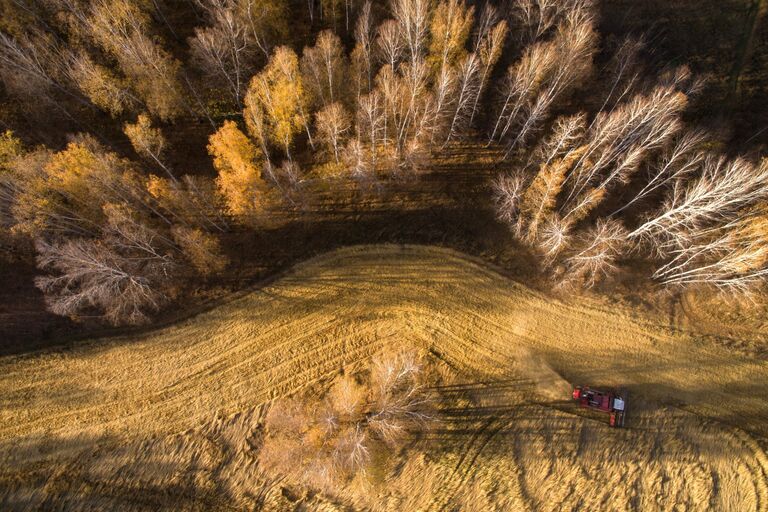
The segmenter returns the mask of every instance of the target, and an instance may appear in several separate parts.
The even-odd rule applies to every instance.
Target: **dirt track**
[[[440,390],[444,419],[433,433],[411,446],[389,476],[390,485],[370,491],[386,509],[473,510],[562,510],[650,510],[659,509],[768,510],[768,468],[764,440],[768,432],[768,362],[755,356],[758,340],[729,340],[666,328],[663,321],[595,299],[579,298],[567,304],[513,283],[482,264],[451,251],[424,247],[372,246],[342,250],[308,261],[271,285],[180,324],[130,339],[97,340],[74,350],[0,359],[0,509],[65,502],[73,507],[219,508],[252,506],[263,498],[280,509],[291,501],[267,486],[262,497],[254,491],[266,481],[256,468],[253,448],[262,404],[333,374],[343,365],[357,364],[386,344],[410,344],[426,348],[450,368],[456,384]],[[615,431],[563,403],[562,383],[541,382],[551,367],[567,381],[627,387],[634,401],[629,430]],[[338,502],[355,503],[342,492]]]

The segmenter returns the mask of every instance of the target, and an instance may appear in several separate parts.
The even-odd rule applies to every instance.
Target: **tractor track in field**
[[[492,418],[484,423],[480,428],[470,444],[469,449],[464,452],[461,458],[458,462],[451,478],[456,480],[452,482],[453,490],[445,493],[444,500],[436,509],[441,512],[447,509],[455,499],[458,492],[460,492],[469,479],[477,469],[477,463],[480,456],[486,448],[501,431],[509,426],[510,420],[496,419]]]
[[[275,281],[175,325],[92,342],[73,348],[0,358],[0,468],[0,509],[16,510],[21,495],[44,508],[51,493],[66,492],[81,509],[95,501],[118,510],[142,487],[149,487],[148,504],[163,500],[162,486],[172,486],[176,509],[195,508],[195,503],[208,503],[210,508],[253,508],[258,494],[279,511],[290,501],[273,481],[258,493],[249,489],[266,484],[255,463],[260,417],[269,402],[331,377],[343,367],[361,365],[384,346],[414,346],[434,355],[464,383],[442,388],[446,413],[444,434],[430,463],[439,484],[429,493],[418,490],[419,479],[400,477],[392,481],[393,495],[380,497],[392,508],[401,507],[406,494],[427,500],[414,508],[447,510],[471,492],[474,500],[488,499],[488,509],[555,510],[562,508],[648,510],[661,503],[710,503],[712,508],[768,511],[768,464],[763,446],[768,432],[768,362],[749,354],[760,349],[757,339],[740,340],[741,350],[730,350],[726,339],[666,325],[665,320],[588,296],[565,302],[511,281],[478,260],[450,250],[431,247],[386,245],[353,247],[329,253],[299,265]],[[526,354],[535,354],[560,381],[565,382],[625,387],[633,397],[642,397],[630,415],[630,428],[618,431],[567,406],[535,375],[519,367]],[[611,488],[577,489],[569,482],[581,479],[596,481],[611,473]],[[355,506],[345,496],[321,503],[328,509]]]

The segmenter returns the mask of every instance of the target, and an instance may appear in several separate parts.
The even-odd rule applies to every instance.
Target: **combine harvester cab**
[[[575,386],[573,392],[573,399],[578,402],[581,407],[592,409],[608,413],[610,417],[609,423],[611,427],[623,427],[627,410],[627,401],[626,394],[618,391],[603,391],[584,386]]]

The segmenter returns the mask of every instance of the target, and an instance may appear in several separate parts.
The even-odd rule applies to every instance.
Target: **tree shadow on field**
[[[765,424],[765,416],[746,417],[727,413],[714,417],[704,416],[681,407],[682,403],[663,403],[647,398],[648,389],[663,390],[663,385],[653,384],[634,386],[630,398],[626,426],[618,429],[609,427],[609,414],[580,407],[571,400],[543,400],[532,391],[531,382],[522,380],[435,387],[436,399],[437,421],[424,435],[425,443],[438,443],[446,450],[464,454],[479,444],[484,445],[493,439],[501,444],[538,442],[547,445],[576,443],[581,447],[585,435],[621,449],[623,460],[646,463],[650,447],[670,445],[674,446],[683,438],[691,439],[697,453],[708,460],[733,461],[755,458],[755,444],[740,439],[738,432],[765,444],[767,440],[760,426]],[[513,393],[522,393],[523,400],[518,396],[505,402],[505,397]],[[668,388],[664,392],[674,397],[675,388]]]
[[[718,357],[702,351],[705,356],[681,361],[664,358],[639,364],[625,358],[619,352],[613,359],[608,351],[605,366],[579,370],[571,370],[563,373],[570,382],[608,389],[621,388],[629,393],[630,405],[640,400],[662,406],[667,405],[684,408],[715,420],[750,431],[761,436],[768,436],[768,408],[762,398],[768,396],[768,369],[757,361],[753,364],[750,360],[736,354],[730,356],[725,354]]]
[[[2,406],[8,413],[19,414],[23,411],[31,411],[33,403],[36,410],[49,412],[62,404],[66,404],[69,410],[86,407],[91,404],[98,403],[106,398],[103,388],[84,379],[77,381],[56,381],[54,385],[27,387],[21,393],[16,389],[5,392],[2,401]]]
[[[226,432],[209,427],[201,430],[160,438],[150,438],[127,442],[117,437],[81,434],[72,436],[42,436],[20,440],[0,447],[0,511],[49,510],[179,510],[260,509],[275,483],[256,471],[250,461],[242,458],[242,439],[230,439]]]
[[[303,273],[299,275],[289,274],[281,280],[281,285],[328,288],[340,290],[357,287],[361,283],[366,286],[372,285],[378,287],[397,287],[422,283],[429,286],[467,288],[471,289],[475,286],[488,285],[489,279],[485,273],[467,272],[456,273],[454,265],[443,265],[439,260],[440,254],[426,254],[423,261],[417,261],[407,253],[400,254],[394,253],[390,255],[383,255],[382,259],[389,257],[393,262],[373,263],[366,259],[350,258],[340,262],[335,266],[324,266],[322,272],[310,275]],[[405,261],[400,260],[405,256]]]
[[[544,399],[535,390],[535,383],[529,379],[510,380],[490,382],[480,382],[432,387],[431,390],[435,396],[436,421],[425,434],[426,439],[451,442],[466,436],[477,436],[479,432],[492,427],[496,433],[520,432],[515,425],[521,420],[543,422],[558,416],[555,410],[573,408],[567,400],[552,400]],[[583,420],[578,416],[564,416],[565,421],[577,422]]]
[[[306,273],[299,270],[295,273],[291,272],[281,278],[279,287],[269,287],[258,290],[257,293],[296,309],[329,309],[333,304],[346,300],[350,306],[364,306],[368,312],[383,308],[409,306],[426,312],[438,308],[467,308],[484,312],[496,311],[501,306],[493,300],[493,293],[483,294],[483,290],[490,290],[493,284],[499,284],[483,272],[473,272],[474,267],[469,267],[470,271],[457,273],[456,267],[440,262],[441,254],[426,254],[426,261],[418,261],[407,253],[382,254],[385,261],[381,262],[378,257],[374,263],[367,258],[356,258],[354,253],[337,262],[325,263],[318,272]]]
[[[639,399],[630,402],[627,425],[623,428],[610,428],[608,414],[581,408],[572,401],[561,400],[503,403],[498,399],[511,389],[516,391],[527,388],[527,383],[502,382],[457,385],[448,387],[449,395],[441,395],[437,414],[439,419],[421,438],[418,445],[428,451],[453,454],[447,472],[475,472],[490,460],[497,465],[508,458],[510,466],[523,473],[530,471],[538,475],[540,463],[579,467],[593,475],[605,470],[632,472],[635,467],[657,467],[659,463],[671,464],[681,471],[695,473],[701,467],[708,468],[714,482],[722,472],[734,470],[742,465],[754,465],[765,450],[758,444],[766,438],[752,438],[742,431],[722,422],[704,417],[676,407]],[[478,405],[469,399],[481,389],[498,394],[494,405]]]

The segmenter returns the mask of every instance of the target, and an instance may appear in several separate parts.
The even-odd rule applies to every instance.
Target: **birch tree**
[[[468,7],[462,0],[446,0],[437,3],[431,18],[429,29],[428,63],[435,76],[442,68],[457,66],[464,58],[467,52],[466,46],[474,20],[474,7]]]
[[[581,155],[581,151],[575,151],[562,158],[541,165],[536,175],[523,194],[520,206],[520,218],[518,222],[523,223],[526,229],[520,231],[525,233],[525,239],[529,242],[533,242],[537,239],[540,225],[553,216],[557,202],[557,198],[561,190],[567,174],[573,164]]]
[[[165,171],[171,180],[177,182],[176,178],[164,162],[163,157],[167,144],[165,137],[160,129],[152,126],[150,117],[146,114],[142,113],[138,117],[135,123],[126,123],[123,128],[124,132],[130,141],[135,151],[142,157],[152,161]]]
[[[135,216],[129,207],[113,204],[106,204],[103,211],[107,220],[101,239],[75,239],[57,243],[49,243],[39,239],[36,244],[38,266],[51,274],[36,278],[35,283],[45,294],[48,307],[54,313],[67,316],[76,317],[93,309],[98,310],[106,320],[115,325],[148,323],[148,314],[157,311],[166,300],[165,287],[175,266],[172,254],[172,243]]]
[[[301,61],[301,71],[309,93],[319,107],[326,107],[342,99],[347,72],[349,66],[339,38],[332,32],[327,30],[319,33],[315,45],[311,47],[305,47],[303,53]]]
[[[569,195],[562,209],[564,217],[583,215],[584,209],[593,207],[595,203],[586,201],[590,194],[607,192],[610,188],[627,181],[638,169],[639,165],[650,152],[664,147],[681,129],[680,115],[687,104],[687,97],[673,86],[659,86],[647,95],[637,95],[632,100],[612,111],[598,114],[588,135],[588,149],[577,163],[568,178]]]
[[[355,28],[355,46],[351,55],[351,67],[357,84],[356,91],[356,99],[358,102],[361,95],[370,92],[373,84],[374,68],[374,29],[371,11],[371,2],[368,0],[362,6]]]
[[[184,175],[177,181],[150,174],[144,183],[147,192],[160,210],[167,212],[167,216],[174,220],[174,227],[197,228],[207,231],[225,231],[228,225],[221,213],[220,200],[215,181],[207,177]]]
[[[314,144],[310,130],[309,119],[309,100],[299,68],[297,55],[288,47],[282,46],[276,48],[266,67],[252,79],[246,96],[244,116],[254,134],[266,139],[272,145],[282,149],[288,158],[292,159],[291,149],[296,135],[304,129],[309,139],[310,145]]]
[[[188,108],[184,99],[178,75],[181,64],[174,59],[155,41],[148,34],[149,17],[137,5],[126,0],[97,0],[92,4],[91,11],[87,26],[94,40],[117,60],[121,69],[151,112],[164,120],[171,119],[178,116],[183,108]]]
[[[650,239],[654,247],[662,254],[669,250],[684,248],[704,230],[712,226],[727,225],[735,218],[740,210],[759,203],[768,197],[768,162],[764,161],[757,166],[741,158],[731,160],[711,155],[703,163],[698,177],[692,180],[676,180],[673,185],[662,207],[658,212],[629,233],[628,237],[635,240],[643,238]]]
[[[381,60],[395,70],[405,51],[405,41],[401,32],[401,28],[397,20],[385,20],[378,28],[375,44]]]
[[[596,37],[590,13],[571,13],[558,28],[555,38],[551,41],[536,44],[528,49],[518,63],[510,67],[502,91],[502,98],[491,135],[490,140],[506,141],[508,156],[526,141],[541,126],[555,102],[571,91],[592,71],[592,58],[596,50]]]
[[[480,63],[479,91],[472,106],[469,122],[471,126],[479,107],[479,102],[488,85],[492,72],[502,53],[508,31],[506,21],[498,19],[497,10],[490,4],[486,3],[481,13],[480,20],[474,36],[474,53],[478,56]]]
[[[316,120],[318,139],[323,143],[330,154],[332,154],[336,164],[340,163],[341,152],[347,135],[351,127],[351,120],[348,113],[339,102],[329,105],[316,114]]]
[[[524,178],[517,173],[512,175],[501,175],[495,179],[493,186],[496,215],[499,220],[512,226],[515,226],[519,215],[520,204],[526,185]]]
[[[131,109],[138,103],[138,99],[130,92],[127,82],[123,79],[115,75],[107,68],[94,63],[85,53],[72,57],[69,70],[73,81],[78,84],[81,90],[94,104],[115,118],[127,110]]]
[[[707,134],[700,130],[689,130],[678,137],[675,143],[658,161],[653,163],[649,168],[647,181],[641,190],[611,215],[615,215],[650,196],[659,190],[668,188],[671,184],[688,176],[700,167],[708,154],[701,148],[707,141]]]
[[[589,0],[512,0],[510,13],[515,25],[521,27],[521,38],[523,44],[529,44],[542,38],[558,24],[571,12],[580,11],[588,11],[593,9],[593,2]]]
[[[415,163],[427,149],[425,145],[431,136],[433,126],[430,122],[433,118],[433,97],[428,88],[428,71],[425,61],[414,64],[408,63],[401,66],[401,73],[396,73],[386,64],[376,78],[377,87],[381,93],[384,116],[386,138],[384,140],[387,147],[391,144],[395,161],[406,166],[411,166],[405,162]]]
[[[625,253],[627,246],[627,231],[618,221],[605,219],[598,219],[596,224],[577,236],[577,240],[574,244],[575,249],[564,259],[561,283],[568,285],[579,285],[587,288],[591,288],[610,278],[618,271],[617,260]]]
[[[283,39],[288,33],[288,22],[289,6],[285,0],[230,0],[238,17],[249,29],[248,43],[255,45],[264,58],[268,58],[271,49],[275,42]]]
[[[357,108],[355,127],[356,137],[355,144],[350,146],[348,155],[353,163],[358,175],[365,175],[374,174],[380,164],[380,154],[386,145],[386,116],[381,95],[378,90],[375,89],[370,93],[361,97]]]
[[[72,96],[72,93],[59,77],[54,64],[60,61],[61,55],[55,43],[45,34],[33,32],[15,38],[4,32],[0,31],[0,77],[8,92],[26,101],[34,99],[38,102],[42,100],[55,103],[55,92],[59,91]]]
[[[175,226],[171,231],[174,242],[178,245],[181,252],[193,268],[202,276],[208,277],[220,273],[227,267],[229,260],[223,253],[221,245],[216,237],[198,228],[189,228],[181,226]]]
[[[35,283],[44,293],[49,310],[56,314],[73,317],[81,315],[90,308],[94,308],[101,313],[106,320],[115,325],[128,324],[134,325],[148,323],[148,314],[157,311],[167,298],[148,275],[163,273],[168,261],[157,261],[151,256],[149,261],[139,265],[133,259],[120,255],[106,245],[97,241],[84,239],[76,239],[56,244],[51,244],[41,241],[37,243],[38,267],[54,274],[36,278]]]
[[[710,286],[727,292],[748,295],[758,290],[768,282],[768,214],[764,207],[755,207],[744,211],[734,220],[723,226],[710,230],[697,236],[686,246],[677,248],[671,251],[671,258],[654,272],[653,278],[670,287]]]
[[[236,4],[222,0],[211,0],[204,3],[212,22],[211,26],[195,28],[195,36],[189,39],[189,43],[194,62],[207,76],[225,83],[236,105],[241,105],[242,97],[247,84],[247,80],[254,68],[258,45],[252,41],[250,27],[237,15]]]
[[[130,178],[130,163],[103,149],[90,138],[85,137],[71,143],[63,150],[57,153],[39,150],[32,152],[16,162],[15,199],[14,212],[17,228],[34,237],[97,236],[105,220],[102,205],[109,203],[128,203],[137,211],[150,211],[164,221],[168,221],[145,200],[141,185]]]
[[[392,0],[391,8],[395,18],[399,26],[399,32],[405,44],[407,56],[411,64],[414,65],[424,59],[425,55],[431,10],[432,4],[431,0]]]
[[[481,82],[480,78],[481,68],[481,63],[476,54],[472,53],[465,57],[458,68],[457,77],[457,85],[454,93],[456,98],[452,116],[450,120],[446,138],[443,145],[463,134],[469,126],[472,118],[474,107],[481,92]]]
[[[558,118],[554,122],[550,134],[542,140],[531,153],[527,163],[527,167],[535,165],[549,165],[553,160],[567,156],[579,147],[582,146],[587,126],[585,114],[581,113],[576,115]]]

